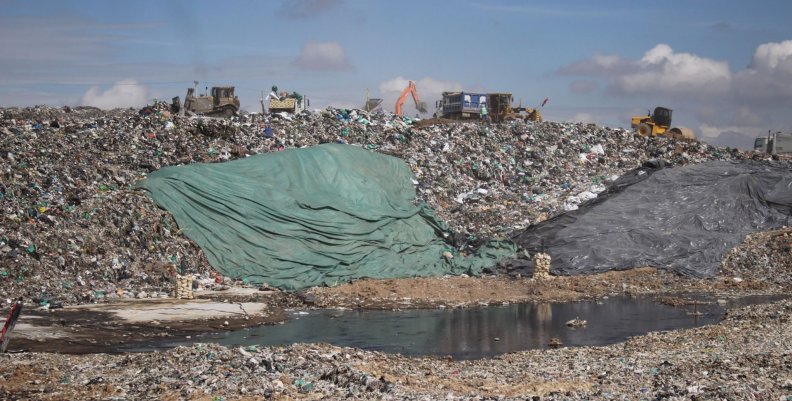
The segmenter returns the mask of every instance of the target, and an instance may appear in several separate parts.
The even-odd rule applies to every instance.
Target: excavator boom
[[[402,115],[402,107],[406,101],[407,95],[410,94],[415,102],[416,108],[422,113],[427,113],[427,108],[425,103],[420,102],[416,87],[414,81],[409,81],[408,85],[402,92],[396,103],[395,108],[395,114]]]

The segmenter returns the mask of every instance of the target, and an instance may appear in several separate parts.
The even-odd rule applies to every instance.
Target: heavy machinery
[[[639,134],[643,136],[649,136],[654,137],[658,135],[668,136],[677,139],[695,139],[695,135],[692,130],[682,127],[675,127],[671,128],[672,116],[672,110],[664,107],[655,107],[654,113],[640,116],[633,116],[631,120],[631,127]]]
[[[415,106],[418,111],[422,113],[427,113],[427,108],[426,103],[420,101],[414,81],[409,81],[408,86],[404,89],[399,97],[396,102],[395,107],[395,114],[402,116],[402,107],[406,100],[408,94],[410,94],[415,102]]]
[[[195,81],[196,87],[188,89],[184,105],[184,110],[195,113],[200,113],[209,116],[223,116],[230,117],[237,113],[240,107],[240,103],[238,99],[234,94],[234,86],[211,87],[211,95],[195,96],[197,81]]]
[[[381,105],[384,99],[378,98],[369,98],[369,91],[367,87],[366,92],[365,102],[361,110],[368,112],[381,112],[382,108]]]
[[[524,107],[521,104],[516,107],[512,107],[513,98],[510,93],[487,93],[488,103],[488,108],[490,119],[494,122],[501,122],[515,120],[533,121],[538,122],[542,121],[542,116],[540,110]]]
[[[307,97],[296,92],[289,93],[284,91],[278,94],[278,97],[271,97],[269,100],[269,113],[276,113],[285,112],[291,114],[296,114],[301,112],[311,105]]]
[[[770,155],[783,155],[792,157],[792,134],[784,134],[780,132],[772,133],[769,130],[767,137],[756,137],[754,145],[754,151],[757,152],[766,153]]]
[[[481,104],[487,104],[487,95],[482,93],[460,92],[443,92],[441,101],[436,102],[436,110],[434,117],[438,118],[459,119],[478,119],[480,111]]]
[[[538,108],[534,109],[520,106],[512,107],[513,97],[511,93],[491,93],[487,94],[467,92],[443,92],[441,100],[436,103],[435,117],[439,118],[460,119],[480,119],[480,109],[482,104],[487,105],[488,114],[493,122],[500,122],[512,120],[542,121],[541,113]]]

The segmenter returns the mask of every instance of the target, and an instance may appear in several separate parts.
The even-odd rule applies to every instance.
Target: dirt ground
[[[721,278],[701,280],[685,278],[653,268],[640,268],[587,276],[557,277],[542,280],[501,276],[467,277],[454,276],[380,280],[362,280],[336,287],[313,288],[303,293],[290,293],[239,288],[223,292],[195,293],[203,300],[195,301],[164,299],[135,300],[109,304],[83,305],[51,310],[34,309],[26,310],[9,349],[43,352],[75,353],[116,352],[120,344],[126,347],[169,339],[184,339],[200,333],[219,332],[282,322],[285,318],[284,308],[344,308],[390,310],[425,308],[458,308],[530,302],[566,302],[615,295],[709,294],[724,297],[759,294],[783,294],[786,287],[762,281]],[[256,305],[256,312],[238,312],[243,305]],[[231,308],[208,307],[210,302]],[[187,313],[204,308],[204,314]]]
[[[785,228],[757,233],[748,237],[724,257],[717,276],[705,279],[690,278],[648,267],[583,276],[554,276],[545,280],[504,275],[477,277],[464,277],[412,278],[393,280],[362,280],[332,288],[314,288],[301,296],[302,302],[315,307],[340,307],[374,309],[393,309],[484,306],[494,304],[529,302],[565,302],[616,294],[629,295],[687,293],[716,294],[722,296],[789,293],[792,288],[792,228]]]
[[[652,268],[638,268],[625,271],[617,271],[587,276],[574,276],[554,277],[544,280],[498,276],[478,277],[465,277],[415,278],[392,280],[362,280],[332,288],[313,288],[305,298],[306,302],[317,307],[341,307],[371,309],[394,309],[486,306],[492,304],[531,302],[563,302],[594,298],[616,294],[630,295],[689,292],[739,294],[762,293],[779,293],[783,287],[759,281],[745,280],[738,283],[727,278],[715,279],[689,279]]]

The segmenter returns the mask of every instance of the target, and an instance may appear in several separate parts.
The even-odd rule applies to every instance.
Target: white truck
[[[754,151],[764,153],[771,155],[779,155],[792,156],[792,133],[786,134],[780,132],[772,133],[768,132],[767,137],[756,137],[754,145]]]

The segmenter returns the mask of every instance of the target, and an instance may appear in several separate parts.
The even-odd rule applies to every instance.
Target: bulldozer
[[[240,107],[240,103],[238,99],[234,94],[234,86],[211,87],[211,95],[195,96],[196,88],[188,88],[187,94],[185,99],[184,110],[190,112],[203,114],[207,116],[218,116],[231,117],[237,113]]]
[[[654,113],[640,116],[633,116],[631,119],[631,126],[634,131],[640,135],[654,137],[659,135],[666,136],[676,139],[695,139],[695,135],[691,129],[682,127],[675,127],[671,128],[672,116],[672,110],[664,107],[655,107]]]
[[[543,120],[541,112],[538,108],[534,109],[521,106],[511,107],[511,103],[514,99],[510,93],[487,93],[489,104],[489,113],[493,122],[500,122],[516,120],[521,120],[539,122]]]

